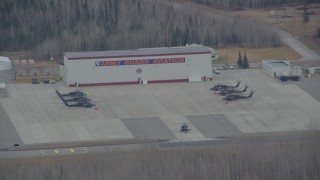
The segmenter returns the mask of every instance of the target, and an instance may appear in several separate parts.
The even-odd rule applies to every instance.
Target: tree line
[[[284,180],[288,179],[293,180],[313,180],[320,179],[320,151],[319,136],[317,137],[311,137],[283,139],[279,138],[274,141],[263,138],[252,143],[242,143],[236,140],[232,143],[225,145],[190,147],[184,147],[173,149],[167,149],[159,150],[155,148],[149,147],[132,151],[116,151],[52,157],[48,156],[26,158],[2,159],[0,162],[0,180],[14,180],[18,179],[31,180],[85,180],[92,179],[97,180],[110,179],[125,180],[130,179],[134,180],[193,179],[210,180],[214,179],[223,180],[246,180],[250,179],[269,180]]]
[[[320,0],[190,0],[192,1],[200,4],[204,4],[210,6],[226,10],[240,10],[246,8],[270,8],[278,6],[287,5],[296,5],[296,6],[305,4],[306,3],[319,3],[320,1]]]
[[[174,6],[166,0],[70,0],[66,1],[56,0],[3,0],[0,4],[0,51],[33,51],[39,54],[56,52],[75,51],[87,51],[121,49],[128,49],[150,47],[160,47],[177,46],[194,43],[201,44],[217,48],[232,44],[237,44],[258,47],[277,47],[280,43],[279,37],[271,28],[258,22],[244,20],[219,14],[205,13],[191,7],[187,10]]]

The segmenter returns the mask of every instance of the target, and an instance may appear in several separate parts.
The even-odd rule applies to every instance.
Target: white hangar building
[[[293,75],[292,73],[293,73],[291,65],[289,61],[287,60],[263,60],[262,63],[262,69],[269,75],[276,78],[277,77],[282,75],[286,76]],[[294,74],[297,75],[299,74]]]
[[[206,80],[212,78],[212,69],[211,52],[207,47],[198,45],[196,46],[192,46],[161,48],[152,48],[132,50],[112,51],[86,52],[70,52],[64,53],[64,66],[61,73],[63,79],[68,86],[93,86],[106,85],[150,83],[177,82],[185,82]]]

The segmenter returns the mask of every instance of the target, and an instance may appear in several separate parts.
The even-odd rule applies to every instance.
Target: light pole
[[[52,67],[52,71],[51,74],[53,74],[53,61],[54,59],[51,53],[50,55],[50,59]]]

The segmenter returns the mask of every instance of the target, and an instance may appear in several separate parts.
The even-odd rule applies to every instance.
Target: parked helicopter
[[[96,105],[90,102],[78,102],[74,104],[70,104],[66,103],[67,106],[70,107],[79,107],[90,108]]]
[[[247,84],[243,90],[231,89],[225,89],[221,90],[218,94],[222,96],[233,94],[241,93],[246,92],[247,88]]]
[[[66,94],[62,94],[58,91],[56,90],[57,95],[58,95],[66,106],[71,107],[79,107],[90,108],[94,106],[96,105],[92,103],[91,99],[87,98],[86,94],[80,91],[74,91]],[[66,97],[69,97],[69,99],[64,98]]]
[[[241,99],[248,99],[252,97],[254,92],[255,91],[251,91],[249,95],[247,96],[242,95],[238,94],[233,94],[227,95],[227,96],[222,99],[228,101],[233,101]]]
[[[76,96],[81,95],[82,96],[86,96],[86,94],[85,93],[78,90],[75,91],[74,91],[64,94],[59,94],[62,96]]]
[[[186,123],[182,123],[180,130],[182,132],[188,133],[188,131],[192,131],[190,130],[192,129],[188,128],[188,124]]]
[[[86,97],[81,96],[77,96],[75,97],[74,97],[70,99],[64,99],[64,101],[69,102],[75,101],[79,102],[83,101],[84,102],[91,102],[91,99],[90,99]]]
[[[235,86],[226,85],[221,83],[219,83],[213,86],[210,90],[217,91],[225,89],[233,89],[239,87],[240,83],[240,82],[239,80]]]

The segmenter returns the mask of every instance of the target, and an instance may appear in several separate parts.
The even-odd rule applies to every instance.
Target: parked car
[[[31,83],[34,84],[39,84],[40,82],[39,83],[38,79],[32,79]]]
[[[213,70],[213,73],[216,74],[220,74],[220,71],[218,70]]]
[[[220,70],[219,67],[213,67],[212,70],[213,73],[216,74],[220,74],[220,71],[218,71],[223,69],[221,68]]]
[[[51,79],[47,80],[44,80],[43,83],[46,84],[54,84],[55,82],[55,80]]]
[[[229,65],[227,64],[223,66],[223,69],[226,70],[233,70],[235,67],[233,65]]]

